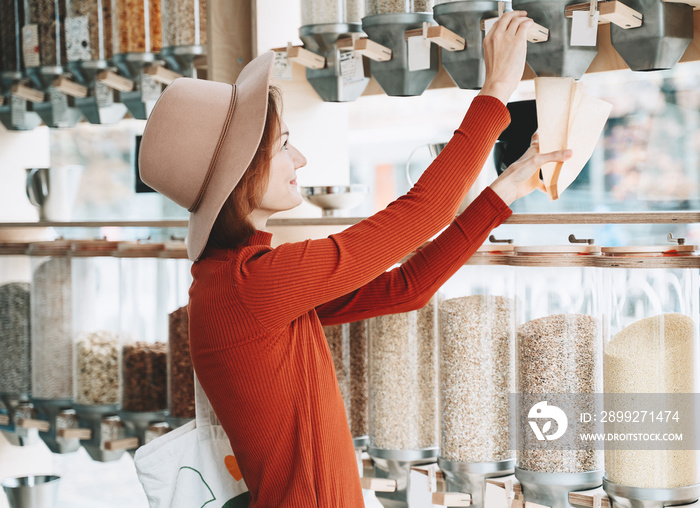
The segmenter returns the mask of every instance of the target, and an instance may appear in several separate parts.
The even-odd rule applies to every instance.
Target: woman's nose
[[[295,169],[298,169],[303,167],[307,165],[307,161],[305,157],[298,149],[294,148],[294,161]]]

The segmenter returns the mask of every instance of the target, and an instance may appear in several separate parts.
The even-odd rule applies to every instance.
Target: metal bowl
[[[300,193],[307,201],[323,210],[323,216],[335,216],[338,211],[343,210],[351,209],[359,205],[369,191],[368,185],[358,184],[351,185],[335,186],[326,186],[300,187]]]
[[[7,478],[2,481],[2,486],[7,496],[10,508],[53,508],[56,504],[58,487],[60,480],[60,476],[48,475],[30,475],[30,476]]]

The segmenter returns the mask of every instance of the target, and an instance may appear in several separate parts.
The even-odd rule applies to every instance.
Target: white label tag
[[[281,80],[292,80],[292,64],[288,60],[287,55],[287,51],[283,52],[276,52],[274,61],[273,66],[273,78]]]
[[[144,102],[149,101],[156,101],[159,97],[162,90],[161,85],[157,82],[150,76],[144,73],[142,79],[142,83],[141,92],[142,96],[141,100]]]
[[[592,17],[588,11],[574,11],[573,15],[571,35],[570,46],[596,46],[597,42],[597,38],[599,15],[599,11],[596,11]]]
[[[364,69],[362,56],[352,51],[340,53],[339,61],[340,65],[340,73],[345,84],[361,81],[365,79]]]
[[[415,71],[430,69],[431,59],[431,47],[424,44],[424,38],[421,36],[415,36],[413,37],[409,37],[407,42],[408,48],[408,71]]]
[[[98,82],[95,87],[95,95],[98,107],[106,107],[111,106],[114,102],[114,95],[112,89],[103,83]]]
[[[39,49],[38,24],[31,24],[29,25],[25,25],[22,29],[22,46],[24,62],[25,67],[28,68],[40,66],[41,63],[40,58]]]
[[[77,61],[88,61],[93,59],[91,53],[89,32],[90,28],[87,16],[65,18],[65,26],[66,48],[67,60],[72,62]]]
[[[492,18],[484,20],[484,28],[485,34],[488,34],[491,29],[492,29],[494,25],[498,20],[500,18]]]
[[[66,116],[68,112],[68,97],[62,92],[55,90],[49,90],[49,100],[51,104],[53,120],[56,125],[60,124],[66,120]]]
[[[23,127],[26,122],[26,117],[27,103],[26,99],[13,95],[11,98],[11,117],[12,125],[16,127]]]

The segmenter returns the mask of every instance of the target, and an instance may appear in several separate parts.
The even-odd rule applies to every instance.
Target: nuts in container
[[[162,19],[163,29],[163,47],[201,45],[207,44],[207,0],[170,0],[163,3]]]
[[[165,410],[167,406],[167,345],[162,342],[132,342],[124,345],[122,355],[122,410],[133,412],[153,412]]]
[[[114,54],[131,53],[158,52],[162,47],[161,2],[157,0],[114,0],[114,10],[112,14],[114,25],[115,43]]]

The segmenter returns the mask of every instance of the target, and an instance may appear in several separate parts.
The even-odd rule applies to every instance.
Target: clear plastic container
[[[677,410],[679,405],[693,405],[693,396],[673,397],[677,394],[700,394],[699,357],[700,345],[698,341],[699,297],[697,261],[694,245],[678,246],[603,248],[603,256],[606,318],[604,356],[604,383],[607,403],[610,394],[645,394],[640,396],[615,396],[616,407],[610,409],[621,409],[619,403],[630,401],[629,411]],[[665,449],[652,450],[632,449],[605,449],[606,479],[611,482],[625,487],[666,489],[700,484],[698,453],[694,450],[683,450],[670,446]],[[650,431],[631,423],[629,427],[615,428],[616,432]],[[664,425],[664,432],[674,432],[678,429]],[[659,406],[658,396],[646,394],[661,394],[663,408]]]
[[[345,23],[345,16],[346,0],[302,0],[302,25],[309,25],[335,23]]]
[[[165,314],[165,288],[160,284],[163,279],[158,270],[162,267],[159,257],[164,248],[164,244],[152,243],[122,242],[115,253],[120,263],[120,288],[119,333],[122,351],[121,366],[121,410],[129,412],[154,412],[167,410],[167,341],[168,331],[162,318]]]
[[[421,450],[431,448],[437,449],[439,439],[438,432],[437,323],[437,300],[435,296],[423,309],[406,313],[381,316],[369,320],[369,332],[370,442],[370,448],[386,450]]]
[[[30,244],[28,252],[31,260],[32,271],[31,318],[32,342],[32,396],[37,399],[72,399],[73,395],[72,281],[70,257],[71,241],[57,240],[50,242],[38,242]]]
[[[346,0],[346,8],[345,23],[361,23],[362,18],[365,16],[365,0]]]
[[[66,61],[66,43],[64,35],[64,22],[66,13],[64,0],[24,0],[24,24],[22,28],[22,44],[25,69],[40,66],[63,66]]]
[[[366,15],[398,13],[424,12],[431,13],[434,4],[434,0],[366,0]]]
[[[159,52],[162,47],[162,33],[161,0],[113,0],[113,48],[115,54],[132,53]]]
[[[351,382],[350,369],[350,347],[349,324],[345,324],[324,326],[323,330],[327,340],[334,365],[336,377],[341,395],[344,402],[347,417],[350,422],[350,412],[351,408],[350,393]]]
[[[368,436],[368,401],[369,397],[368,380],[368,344],[369,324],[367,320],[349,323],[350,347],[350,409],[349,422],[353,439]]]
[[[119,384],[121,359],[119,337],[119,309],[120,301],[119,260],[111,255],[118,248],[118,242],[96,240],[88,242],[74,242],[71,248],[71,265],[74,356],[74,403],[82,405],[118,405],[120,401],[120,388]]]
[[[30,303],[31,271],[29,259],[26,255],[28,243],[10,242],[0,242],[0,352],[0,393],[24,396],[30,394],[31,386]]]
[[[70,62],[81,61],[104,60],[111,59],[113,52],[112,21],[111,0],[66,0],[66,11],[65,27],[67,60]]]
[[[162,3],[162,11],[163,41],[163,47],[182,46],[203,45],[207,44],[207,0],[169,0]]]
[[[174,419],[170,424],[183,422],[177,420],[187,420],[195,418],[194,374],[189,345],[189,322],[187,305],[189,300],[189,288],[192,282],[191,267],[184,242],[175,243],[166,243],[166,248],[161,254],[161,263],[164,267],[166,295],[166,309],[163,315],[167,320],[168,345],[167,352],[168,364],[167,368],[168,404],[168,412],[170,419]]]
[[[24,0],[0,0],[0,72],[21,72],[22,68],[21,52],[22,50],[22,43],[20,27],[24,22]]]
[[[510,449],[508,412],[510,395],[515,389],[514,343],[515,339],[515,270],[510,266],[488,265],[502,254],[489,254],[487,246],[471,258],[469,264],[464,266],[444,284],[439,293],[439,354],[441,434],[440,457],[446,461],[478,463],[503,461],[514,458],[514,451]]]
[[[602,317],[600,305],[600,271],[594,266],[600,251],[600,247],[585,245],[570,245],[550,247],[516,247],[512,264],[517,266],[516,296],[520,306],[518,313],[516,335],[516,370],[517,388],[527,409],[543,399],[556,406],[560,400],[576,405],[577,410],[593,414],[595,410],[595,395],[602,393]],[[603,452],[593,449],[575,449],[567,439],[574,437],[568,435],[558,440],[551,450],[540,447],[534,433],[528,430],[518,437],[518,468],[537,473],[582,473],[603,470]],[[580,430],[593,432],[594,427],[588,428],[584,425]]]

